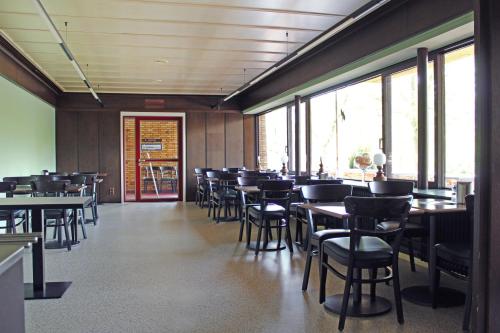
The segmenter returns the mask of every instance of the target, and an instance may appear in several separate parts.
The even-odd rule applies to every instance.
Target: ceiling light
[[[161,79],[157,79],[153,81],[159,83],[163,82],[163,80]]]
[[[160,64],[167,64],[168,62],[168,60],[166,59],[159,59],[155,60],[155,63]]]

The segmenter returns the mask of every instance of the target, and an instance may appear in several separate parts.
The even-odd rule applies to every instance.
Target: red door
[[[175,201],[182,200],[183,195],[182,180],[183,161],[182,142],[182,117],[124,117],[124,167],[125,201]]]

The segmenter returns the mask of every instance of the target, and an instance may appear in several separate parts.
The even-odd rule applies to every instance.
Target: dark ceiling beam
[[[442,24],[450,20],[472,12],[472,2],[468,0],[397,0],[390,3],[335,35],[330,41],[322,44],[308,53],[282,68],[240,94],[237,99],[243,110],[265,101],[286,91],[366,56]]]
[[[2,36],[0,34],[0,74],[9,80],[13,82],[52,105],[56,104],[57,97],[61,95],[62,93],[61,89],[56,85],[23,55]]]

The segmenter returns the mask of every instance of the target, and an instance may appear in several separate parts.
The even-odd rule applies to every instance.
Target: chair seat
[[[470,244],[466,243],[452,242],[447,242],[445,243],[440,243],[435,245],[436,256],[450,262],[459,264],[465,266],[469,266],[471,257],[471,249]]]
[[[64,210],[54,209],[47,209],[49,210],[44,210],[44,217],[47,219],[59,219],[64,217]]]
[[[404,235],[407,237],[423,237],[427,235],[427,231],[424,226],[418,223],[408,222],[405,224],[405,228]],[[400,223],[399,221],[384,221],[376,225],[377,230],[384,231],[388,231],[393,230],[398,228]]]
[[[218,198],[236,199],[237,197],[237,193],[235,190],[229,189],[222,193],[216,192],[214,194],[215,197]]]
[[[366,236],[362,236],[356,248],[356,260],[354,264],[357,267],[380,267],[392,264],[393,248],[386,242],[378,237]],[[332,257],[340,263],[347,266],[350,252],[350,237],[341,237],[325,240],[323,243],[323,248],[326,254]]]
[[[279,205],[275,204],[269,204],[264,208],[263,215],[264,216],[268,218],[283,218],[285,217],[286,209],[283,207]],[[261,213],[261,207],[262,206],[259,205],[255,206],[251,206],[248,211],[251,216],[255,217],[259,217]]]
[[[350,233],[350,229],[324,229],[326,230],[321,230],[314,232],[311,236],[311,240],[313,245],[317,246],[327,239],[330,239],[336,237],[348,237]]]

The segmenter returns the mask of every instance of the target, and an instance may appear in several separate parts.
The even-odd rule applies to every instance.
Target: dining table
[[[71,284],[69,281],[61,282],[45,282],[45,246],[43,236],[44,234],[43,209],[71,209],[76,217],[76,211],[89,205],[93,197],[14,197],[0,198],[0,210],[22,210],[31,211],[32,232],[38,235],[38,241],[32,245],[32,269],[33,283],[25,283],[25,299],[47,299],[60,298]],[[71,230],[73,241],[78,241],[77,229],[74,222]]]
[[[410,286],[402,290],[402,295],[405,299],[418,305],[431,306],[432,302],[433,293],[438,293],[438,306],[450,306],[463,304],[465,299],[464,294],[456,290],[450,288],[440,287],[437,291],[431,288],[434,271],[432,271],[435,250],[434,246],[438,240],[436,236],[436,227],[439,222],[438,216],[442,214],[447,214],[466,213],[465,205],[448,200],[428,198],[424,199],[414,199],[412,203],[412,207],[409,212],[409,217],[420,217],[429,221],[429,232],[428,251],[429,255],[428,274],[429,285]],[[349,304],[348,314],[355,316],[370,316],[384,313],[390,310],[391,304],[388,300],[378,296],[375,302],[369,300],[369,297],[363,297],[361,284],[355,284],[353,287],[353,299],[356,301]],[[349,228],[348,221],[349,215],[346,211],[343,203],[316,203],[314,204],[302,204],[301,207],[310,210],[315,213],[341,219],[344,223],[344,228]],[[335,313],[340,313],[343,295],[340,294],[326,297],[324,305],[326,309]]]

